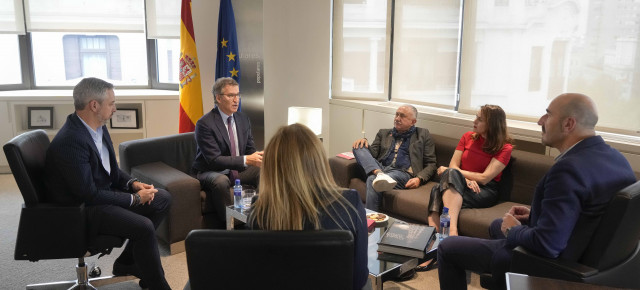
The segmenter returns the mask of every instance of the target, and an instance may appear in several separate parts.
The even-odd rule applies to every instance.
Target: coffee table
[[[381,223],[377,223],[373,232],[369,234],[368,241],[368,261],[369,277],[373,289],[383,289],[383,283],[388,280],[395,278],[415,268],[418,264],[434,258],[439,241],[435,236],[426,249],[425,258],[421,259],[406,256],[384,253],[378,253],[378,242],[382,234],[394,223],[407,223],[389,216],[388,221]],[[367,214],[377,212],[366,209]]]
[[[248,214],[247,210],[239,209],[233,207],[235,206],[231,205],[227,206],[225,210],[226,214],[226,226],[227,230],[233,230],[236,223],[237,222],[239,222],[246,223],[247,221]]]

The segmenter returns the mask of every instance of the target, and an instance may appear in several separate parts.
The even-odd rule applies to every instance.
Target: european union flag
[[[236,31],[235,19],[231,0],[221,0],[220,3],[218,25],[218,33],[217,40],[218,45],[217,49],[216,68],[215,78],[230,77],[234,79],[239,83],[240,81],[240,68],[237,38]],[[241,108],[241,102],[238,109],[239,111]]]

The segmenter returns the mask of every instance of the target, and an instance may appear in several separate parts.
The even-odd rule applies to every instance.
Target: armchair
[[[353,277],[354,238],[349,231],[332,230],[312,231],[271,231],[249,230],[230,231],[220,230],[194,230],[186,237],[186,250],[189,279],[186,289],[210,289],[212,284],[221,289],[257,289],[261,288],[278,289],[352,289]]]
[[[640,226],[638,222],[640,218],[640,180],[622,190],[616,194],[606,209],[597,229],[589,241],[582,241],[575,238],[575,231],[569,241],[569,245],[558,259],[550,259],[538,256],[521,247],[515,248],[511,265],[511,271],[536,276],[623,288],[640,288],[640,242]]]
[[[76,267],[77,281],[60,282],[32,285],[46,287],[53,285],[85,289],[94,289],[90,282],[94,282],[96,286],[123,281],[110,281],[110,277],[88,279],[87,267],[84,261],[84,257],[100,254],[109,254],[114,247],[121,247],[125,241],[121,237],[102,235],[92,239],[87,238],[84,210],[84,206],[66,206],[48,203],[46,197],[46,187],[43,181],[43,176],[46,151],[50,143],[49,138],[43,129],[27,132],[15,137],[2,146],[10,167],[24,200],[19,222],[14,259],[21,260],[37,261],[43,259],[56,259],[77,258],[79,263]],[[27,289],[36,288],[31,285]]]
[[[191,174],[191,166],[195,158],[196,148],[194,133],[184,133],[173,135],[122,142],[119,147],[120,167],[126,173],[156,187],[165,189],[172,194],[172,203],[169,213],[157,231],[157,237],[169,245],[171,254],[184,251],[184,239],[191,230],[200,228],[206,225],[202,215],[207,213],[202,206],[205,195],[201,190],[200,182]]]

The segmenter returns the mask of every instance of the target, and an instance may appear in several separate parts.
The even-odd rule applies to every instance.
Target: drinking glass
[[[242,209],[246,210],[250,208],[251,206],[252,199],[255,194],[255,190],[253,189],[246,189],[242,191]]]

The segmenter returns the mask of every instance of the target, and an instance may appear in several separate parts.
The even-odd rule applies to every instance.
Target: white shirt
[[[100,156],[102,163],[104,169],[110,174],[110,166],[109,151],[106,144],[103,139],[103,130],[101,125],[97,130],[93,130],[82,118],[78,116],[78,117],[87,129],[91,136]],[[130,205],[133,204],[133,195],[131,195]]]
[[[104,169],[110,174],[110,165],[109,152],[106,144],[103,139],[103,130],[101,125],[97,130],[93,130],[83,119],[78,116],[79,118],[87,129],[91,136],[101,158],[102,164]]]

